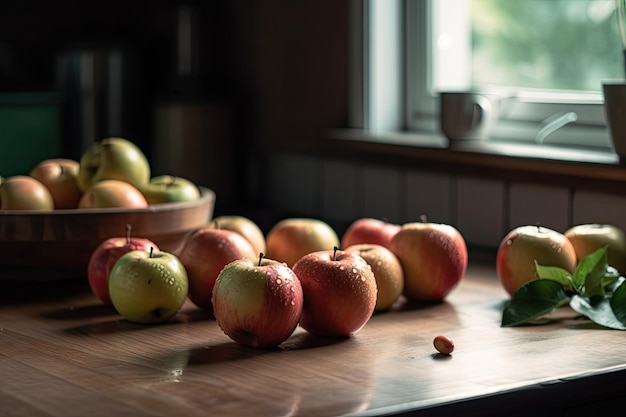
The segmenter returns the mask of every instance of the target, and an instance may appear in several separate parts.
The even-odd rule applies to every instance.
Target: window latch
[[[578,120],[578,116],[576,112],[564,112],[566,113],[560,112],[555,114],[549,117],[542,122],[543,126],[537,133],[535,137],[535,142],[538,144],[542,144],[548,136],[563,127]]]

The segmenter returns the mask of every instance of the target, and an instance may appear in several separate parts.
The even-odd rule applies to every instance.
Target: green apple
[[[4,179],[0,186],[0,209],[5,210],[36,210],[40,211],[53,210],[54,206],[53,198],[46,186],[36,179],[32,177],[23,175],[16,175]]]
[[[129,183],[138,188],[142,187],[150,181],[150,165],[144,153],[132,142],[123,138],[108,138],[99,142],[95,142],[85,151],[80,160],[80,167],[78,175],[78,186],[84,194],[94,183],[107,179],[114,179]]]
[[[133,250],[122,255],[115,263],[109,274],[109,295],[112,303],[118,313],[130,322],[145,324],[155,324],[164,322],[170,319],[180,310],[187,298],[189,285],[186,271],[183,265],[176,256],[168,252],[158,252],[138,250]]]
[[[266,252],[266,242],[265,237],[261,229],[254,221],[247,217],[239,215],[221,215],[211,220],[208,226],[220,229],[235,231],[245,237],[252,245],[257,254],[264,253]]]
[[[626,234],[622,229],[614,225],[608,224],[581,224],[572,227],[564,232],[565,236],[569,239],[575,249],[578,261],[602,247],[607,246],[607,255],[609,265],[617,269],[622,275],[626,273]]]
[[[537,278],[536,265],[560,267],[572,273],[577,265],[577,259],[575,250],[569,239],[563,234],[552,229],[537,225],[518,226],[505,235],[498,247],[496,258],[496,270],[499,281],[510,296],[514,295],[518,288],[528,282]]]
[[[168,175],[162,175],[153,178],[146,184],[139,188],[144,195],[149,204],[155,204],[173,202],[194,201],[200,198],[200,192],[197,186],[192,182],[184,178]]]
[[[136,188],[132,185],[123,181],[115,180],[101,180],[96,183],[83,194],[78,204],[78,209],[97,208],[144,208],[148,207],[148,203],[143,194]]]
[[[292,266],[303,256],[316,251],[328,250],[332,251],[334,247],[339,247],[340,242],[337,234],[331,226],[322,220],[314,218],[286,218],[276,223],[269,231],[266,238],[267,252],[266,254],[268,258],[287,263],[288,266]]]
[[[38,180],[47,187],[53,197],[55,209],[73,209],[77,207],[82,194],[78,186],[77,180],[80,165],[78,161],[70,159],[60,158],[44,159],[33,167],[29,175]]]

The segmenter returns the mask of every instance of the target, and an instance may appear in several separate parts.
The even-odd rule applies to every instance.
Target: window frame
[[[434,6],[442,7],[431,0],[352,0],[353,13],[352,32],[353,54],[352,59],[351,126],[374,132],[400,132],[433,135],[440,135],[439,122],[439,101],[437,92],[431,91],[433,76],[428,63],[435,59],[433,48],[437,22],[430,18]],[[574,148],[584,148],[612,152],[603,106],[604,102],[601,93],[568,93],[548,94],[537,91],[526,91],[513,98],[506,117],[501,118],[493,133],[493,142],[519,142],[534,145],[539,130],[551,116],[568,111],[574,111],[578,116],[578,120],[557,130],[548,137],[545,144]],[[387,13],[380,13],[383,6],[387,9]]]

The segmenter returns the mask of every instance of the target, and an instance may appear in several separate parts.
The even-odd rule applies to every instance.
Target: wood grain
[[[52,279],[75,278],[85,274],[89,258],[97,246],[110,237],[126,236],[126,224],[132,225],[132,236],[148,238],[154,242],[164,251],[174,251],[181,243],[185,235],[196,228],[206,225],[212,217],[216,196],[211,189],[201,188],[201,197],[197,201],[157,204],[141,209],[69,209],[41,212],[6,210],[0,212],[0,278],[43,281]]]
[[[544,410],[575,410],[592,401],[603,401],[621,391],[615,377],[623,387],[626,359],[623,332],[601,329],[564,308],[541,325],[517,328],[501,328],[499,324],[506,296],[497,282],[492,265],[473,265],[446,302],[437,304],[408,304],[401,299],[391,311],[376,314],[360,332],[346,339],[315,338],[300,328],[278,348],[261,350],[239,346],[223,334],[212,316],[189,303],[170,323],[157,326],[134,325],[120,318],[110,306],[102,305],[89,291],[85,280],[35,286],[22,283],[0,281],[0,416],[237,416],[241,415],[270,416],[294,415],[305,416],[411,414],[446,415],[457,409],[474,411],[478,415],[497,415],[501,407],[526,411],[534,405]],[[451,356],[436,354],[432,339],[441,333],[455,339],[455,349]],[[593,390],[584,384],[593,380]],[[507,398],[503,406],[498,398]]]

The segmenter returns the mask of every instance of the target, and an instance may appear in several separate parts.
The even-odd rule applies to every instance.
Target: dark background
[[[348,110],[349,4],[347,0],[320,0],[303,2],[282,0],[225,0],[194,2],[111,0],[95,2],[28,0],[4,3],[0,15],[0,94],[15,92],[61,91],[57,77],[57,58],[71,49],[120,48],[131,63],[125,71],[125,125],[119,133],[102,130],[101,136],[116,135],[123,136],[137,143],[151,159],[154,151],[155,106],[161,100],[198,100],[228,109],[231,129],[224,137],[211,138],[229,147],[222,155],[206,154],[206,165],[221,164],[219,171],[197,181],[218,191],[217,213],[255,205],[263,205],[263,191],[252,187],[248,178],[263,178],[265,171],[263,161],[265,155],[283,147],[305,150],[319,140],[326,129],[346,126]],[[178,8],[185,3],[194,6],[198,20],[197,57],[197,75],[191,79],[176,77],[176,16]],[[72,154],[50,156],[78,157],[70,145],[71,133],[66,121],[60,135],[64,152]]]

